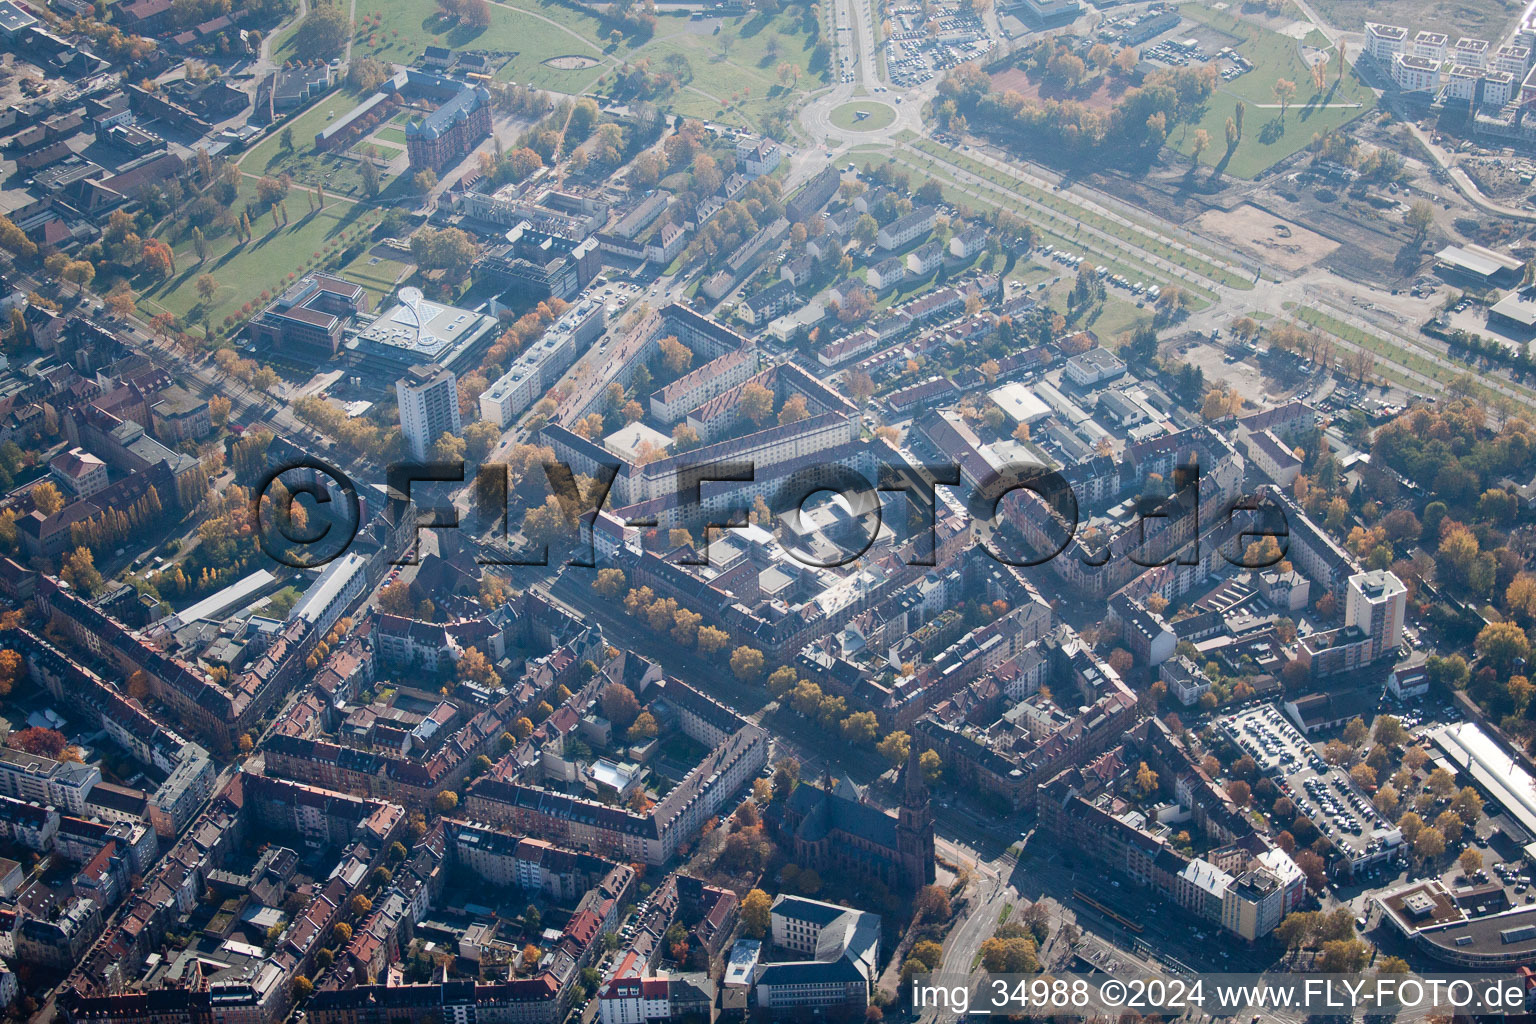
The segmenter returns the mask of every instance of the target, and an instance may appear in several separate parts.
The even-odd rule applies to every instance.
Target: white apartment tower
[[[1412,55],[1431,61],[1438,65],[1446,60],[1449,43],[1449,37],[1445,34],[1428,30],[1424,30],[1417,33],[1412,46]]]
[[[1490,46],[1486,40],[1463,37],[1457,41],[1451,54],[1452,63],[1457,66],[1482,69],[1486,68]]]
[[[1406,587],[1396,575],[1386,570],[1374,570],[1354,575],[1349,579],[1345,613],[1345,627],[1357,627],[1370,638],[1370,661],[1379,658],[1401,643],[1406,602]]]
[[[1526,45],[1510,44],[1497,49],[1492,59],[1492,66],[1495,70],[1505,72],[1511,75],[1517,80],[1523,80],[1530,67],[1530,49]]]
[[[1384,66],[1390,67],[1394,56],[1403,52],[1407,41],[1407,30],[1401,26],[1373,23],[1367,23],[1365,27],[1365,52]]]
[[[1405,92],[1435,92],[1440,86],[1440,62],[1431,59],[1409,54],[1399,54],[1393,58],[1392,77],[1399,88]]]
[[[461,428],[456,376],[447,368],[419,365],[411,367],[407,374],[396,382],[397,399],[402,433],[414,458],[424,462],[434,443],[445,432],[457,435]]]

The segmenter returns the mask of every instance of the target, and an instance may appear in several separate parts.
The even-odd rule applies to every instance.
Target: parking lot
[[[1342,769],[1330,767],[1294,725],[1273,705],[1263,705],[1220,720],[1217,726],[1259,765],[1260,770],[1273,779],[1282,793],[1303,812],[1349,861],[1357,877],[1363,870],[1392,858],[1402,843],[1402,834],[1395,824],[1382,816]]]
[[[928,82],[938,73],[984,55],[996,45],[983,19],[976,14],[957,5],[934,8],[930,16],[925,17],[921,8],[913,6],[896,7],[892,13],[892,34],[886,42],[887,71],[892,84],[898,87],[911,87]]]
[[[1126,297],[1140,306],[1147,300],[1156,300],[1161,293],[1160,286],[1149,285],[1139,280],[1134,281],[1120,274],[1111,274],[1109,268],[1098,264],[1094,269],[1097,275],[1108,286],[1112,285],[1128,293]],[[1087,257],[1045,243],[1030,252],[1038,259],[1054,261],[1069,271],[1077,271],[1082,265]]]

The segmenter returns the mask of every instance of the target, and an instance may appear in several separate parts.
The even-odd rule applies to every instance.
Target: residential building
[[[836,195],[841,182],[841,176],[835,166],[828,166],[810,179],[802,189],[787,202],[785,216],[792,223],[803,223],[819,211]]]
[[[47,917],[25,916],[18,927],[15,940],[17,960],[38,967],[60,970],[74,966],[102,931],[103,921],[100,904],[89,898],[72,898],[54,915]]]
[[[1271,429],[1256,432],[1241,431],[1239,437],[1255,466],[1277,485],[1289,489],[1301,472],[1302,462],[1296,455],[1292,447],[1283,442]]]
[[[1479,67],[1464,65],[1452,65],[1445,75],[1445,99],[1449,102],[1473,103],[1477,100],[1485,70]]]
[[[750,346],[735,350],[705,363],[669,384],[651,393],[648,400],[651,415],[662,424],[671,425],[683,419],[687,414],[715,397],[744,383],[759,372],[759,357],[755,348]]]
[[[648,1024],[695,1019],[708,1020],[714,1009],[716,985],[704,973],[689,973],[677,975],[659,974],[641,977],[637,972],[609,980],[599,992],[599,1002],[602,1024]]]
[[[898,257],[891,257],[878,263],[866,271],[866,282],[880,293],[899,284],[906,276],[906,264]]]
[[[50,476],[59,483],[65,494],[81,498],[87,498],[105,489],[109,484],[107,464],[82,448],[74,447],[55,457],[49,463]]]
[[[943,265],[946,251],[942,243],[936,240],[924,244],[906,256],[906,268],[912,274],[919,277],[929,275]]]
[[[50,851],[60,826],[60,815],[54,806],[20,800],[9,796],[0,796],[0,837],[40,854],[44,854]]]
[[[737,316],[750,325],[761,327],[785,312],[794,308],[801,303],[794,287],[789,281],[780,279],[774,281],[766,287],[743,300],[737,307]]]
[[[1440,82],[1440,62],[1415,54],[1399,54],[1394,57],[1392,69],[1392,77],[1398,88],[1405,92],[1434,92],[1438,90]]]
[[[445,433],[458,436],[461,426],[456,376],[444,367],[413,366],[407,374],[396,382],[396,392],[402,433],[414,458],[425,462],[436,440]]]
[[[209,399],[196,394],[179,384],[172,384],[158,391],[151,405],[153,431],[158,439],[168,444],[199,440],[213,430]]]
[[[1483,77],[1481,102],[1488,107],[1502,108],[1514,99],[1522,77],[1502,69],[1494,69],[1486,72]]]
[[[84,815],[92,788],[102,780],[100,769],[74,761],[61,761],[10,747],[0,747],[0,793],[24,801],[33,801],[57,807],[75,815]]]
[[[1510,44],[1500,47],[1494,54],[1491,61],[1491,69],[1511,74],[1517,82],[1522,80],[1531,67],[1531,49],[1525,45]]]
[[[1190,659],[1181,654],[1162,662],[1159,668],[1159,679],[1167,685],[1168,691],[1186,707],[1194,706],[1201,696],[1212,688],[1211,679]]]
[[[765,137],[745,137],[737,141],[735,150],[738,167],[748,178],[755,178],[773,172],[783,159],[783,148],[775,141]]]
[[[883,250],[892,250],[901,248],[928,235],[934,225],[937,212],[936,208],[929,206],[919,206],[910,213],[900,217],[879,229],[877,236],[878,247]]]
[[[1387,680],[1388,691],[1399,700],[1414,700],[1428,693],[1430,682],[1424,658],[1413,658],[1394,667]]]
[[[678,715],[684,731],[712,749],[708,755],[655,805],[644,813],[571,796],[518,780],[508,781],[487,775],[477,780],[470,788],[465,806],[475,820],[508,826],[516,830],[634,861],[660,866],[672,858],[680,844],[688,841],[755,777],[767,762],[768,734],[705,695],[673,679],[666,680],[667,700],[692,711]],[[732,730],[721,739],[723,728]]]
[[[1068,359],[1064,369],[1065,378],[1080,388],[1088,388],[1100,383],[1117,378],[1126,372],[1126,365],[1111,350],[1100,347],[1092,347]]]
[[[1486,40],[1463,37],[1456,42],[1450,54],[1450,60],[1453,66],[1474,68],[1481,70],[1487,67],[1489,44]]]
[[[984,225],[975,225],[955,233],[948,242],[948,251],[951,256],[963,260],[970,259],[985,250],[990,236],[990,230]]]
[[[1438,66],[1446,60],[1449,43],[1449,37],[1445,34],[1427,30],[1421,30],[1415,37],[1411,49],[1411,55],[1431,62]]]
[[[0,0],[0,34],[4,35],[6,39],[13,40],[24,30],[37,24],[37,19],[21,7],[9,0]]]
[[[633,869],[590,853],[566,849],[543,840],[511,834],[474,822],[450,821],[447,827],[447,850],[451,862],[463,867],[488,883],[500,887],[511,887],[542,893],[555,900],[574,902],[590,889],[606,884],[627,895],[635,880]]]
[[[1403,52],[1407,43],[1407,30],[1399,26],[1367,22],[1365,26],[1365,53],[1370,56],[1385,67],[1391,67],[1394,57]]]
[[[1346,628],[1355,628],[1370,638],[1370,660],[1376,660],[1401,646],[1406,602],[1406,587],[1395,574],[1387,570],[1373,570],[1355,575],[1349,579],[1345,611]]]
[[[508,370],[481,393],[478,400],[482,417],[502,428],[510,426],[554,384],[590,342],[602,333],[606,320],[604,305],[595,298],[587,297],[576,302],[547,327],[542,335],[516,356]]]

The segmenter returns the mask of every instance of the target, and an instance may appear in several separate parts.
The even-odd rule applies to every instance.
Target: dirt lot
[[[1201,341],[1178,345],[1182,360],[1202,369],[1208,385],[1233,388],[1252,406],[1269,406],[1282,401],[1293,393],[1306,379],[1295,367],[1284,362],[1261,361],[1253,357],[1233,362],[1228,361],[1226,350],[1219,345]]]
[[[1292,273],[1300,272],[1317,264],[1339,247],[1337,242],[1245,202],[1229,212],[1213,210],[1201,215],[1194,223],[1197,228],[1271,265]]]
[[[1075,90],[1064,88],[1055,83],[1035,82],[1021,69],[1009,68],[991,75],[994,90],[1012,90],[1029,100],[1038,101],[1042,100],[1073,101],[1093,109],[1108,110],[1119,100],[1129,84],[1125,78],[1102,76]]]
[[[1484,193],[1500,201],[1517,204],[1522,202],[1532,195],[1533,185],[1528,181],[1522,181],[1522,177],[1536,174],[1536,165],[1529,160],[1505,156],[1464,159],[1460,162],[1461,168],[1475,180]]]
[[[1411,31],[1428,28],[1451,33],[1453,39],[1460,35],[1492,40],[1509,29],[1525,5],[1524,0],[1315,0],[1313,5],[1318,14],[1339,30],[1361,32],[1366,21],[1383,22],[1410,27]]]
[[[1345,277],[1383,287],[1394,287],[1419,272],[1437,245],[1411,247],[1409,233],[1403,225],[1402,209],[1375,205],[1368,199],[1355,199],[1331,187],[1278,182],[1264,195],[1265,206],[1290,220],[1301,223],[1337,242],[1338,246],[1323,262],[1324,266]]]

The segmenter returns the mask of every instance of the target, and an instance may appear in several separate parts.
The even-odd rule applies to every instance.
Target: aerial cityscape
[[[1536,1012],[1536,4],[1467,0],[0,0],[0,1013],[35,1024],[649,1024],[670,1021],[1242,1020],[1453,1020],[1443,1001],[1288,1002],[1254,988],[1211,1002],[1165,998],[1217,978],[1495,978],[1460,1022]]]

